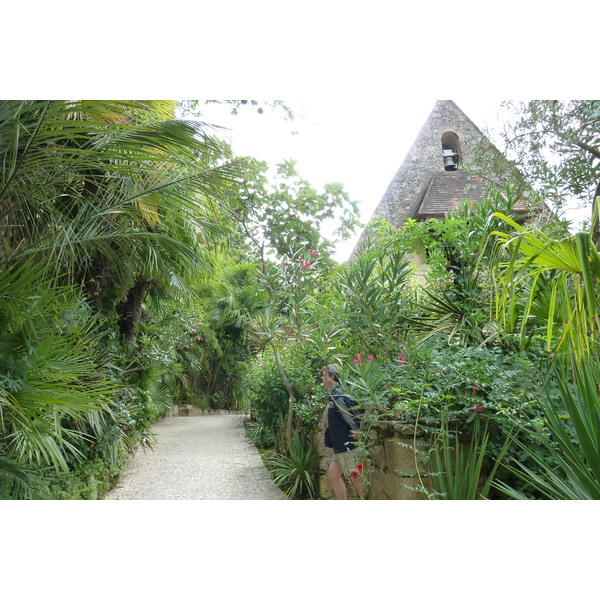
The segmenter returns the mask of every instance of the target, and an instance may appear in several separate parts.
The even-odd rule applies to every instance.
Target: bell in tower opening
[[[459,154],[451,148],[443,148],[443,153],[444,169],[447,171],[453,171],[457,169],[458,159]]]
[[[457,168],[460,161],[460,145],[458,136],[453,131],[446,131],[441,138],[441,144],[442,148],[444,169],[447,171],[455,171]]]

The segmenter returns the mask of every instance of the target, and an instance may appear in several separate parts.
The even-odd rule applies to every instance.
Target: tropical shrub
[[[246,397],[249,403],[252,418],[260,423],[261,427],[278,437],[287,414],[289,397],[288,392],[280,376],[273,353],[270,349],[266,348],[251,361],[247,376]],[[299,427],[303,422],[309,430],[317,422],[318,404],[313,393],[320,374],[321,367],[316,359],[307,352],[296,346],[283,347],[281,358],[282,366],[293,389],[300,407],[296,415],[301,420],[297,423]]]
[[[507,438],[489,473],[484,480],[484,467],[489,436],[487,425],[481,434],[479,419],[476,414],[474,421],[474,426],[467,444],[457,430],[453,434],[448,430],[448,425],[443,416],[440,432],[433,443],[429,452],[431,485],[434,491],[424,490],[431,499],[456,500],[466,500],[487,499],[496,473],[511,440]]]
[[[221,231],[215,201],[220,185],[237,171],[225,145],[204,134],[203,125],[175,120],[173,102],[93,101],[1,101],[0,108],[0,287],[0,405],[3,494],[28,494],[19,473],[32,473],[36,490],[59,490],[43,483],[60,475],[61,481],[102,461],[109,469],[117,469],[126,451],[152,442],[148,425],[182,395],[198,363],[184,344],[187,328],[165,326],[169,311],[180,323],[188,318],[173,311],[173,304],[189,303],[198,274],[212,267],[205,254]]]
[[[598,361],[587,360],[579,364],[574,361],[569,364],[556,364],[562,401],[558,403],[546,396],[541,399],[541,405],[551,438],[543,440],[544,455],[541,456],[521,441],[517,441],[524,455],[532,460],[528,466],[521,460],[514,460],[506,467],[526,483],[519,489],[504,482],[496,482],[496,487],[515,499],[527,499],[532,497],[532,492],[545,498],[568,500],[600,499],[600,374]]]
[[[287,497],[293,499],[313,499],[318,497],[319,491],[318,482],[320,474],[320,456],[316,444],[312,441],[305,438],[298,432],[294,430],[291,443],[286,449],[285,453],[276,455],[267,459],[266,463],[273,475],[274,483],[284,490]]]

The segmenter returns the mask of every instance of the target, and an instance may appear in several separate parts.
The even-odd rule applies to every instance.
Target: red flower
[[[405,355],[403,354],[401,354],[398,358],[398,366],[402,366],[404,363],[405,359]]]
[[[362,463],[358,463],[356,466],[357,471],[361,472],[362,471],[364,470],[364,465]]]
[[[358,478],[359,476],[359,475],[358,471],[354,470],[350,472],[350,476],[353,478]]]
[[[355,432],[353,434],[353,438],[354,440],[358,440],[359,435],[357,434],[359,433]]]
[[[484,410],[483,406],[478,406],[477,409],[478,412],[482,412]]]

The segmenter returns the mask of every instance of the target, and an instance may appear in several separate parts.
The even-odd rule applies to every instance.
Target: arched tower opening
[[[461,155],[459,139],[457,135],[454,132],[448,131],[443,134],[441,138],[444,169],[447,171],[452,171],[456,170],[458,165],[461,160]]]

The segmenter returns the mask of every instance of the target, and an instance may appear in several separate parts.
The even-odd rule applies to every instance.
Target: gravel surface
[[[216,414],[214,415],[168,417],[151,427],[157,436],[158,445],[154,451],[138,451],[122,474],[119,485],[106,495],[105,500],[259,500],[282,499],[284,493],[275,486],[256,449],[246,438],[243,423],[243,415]]]

